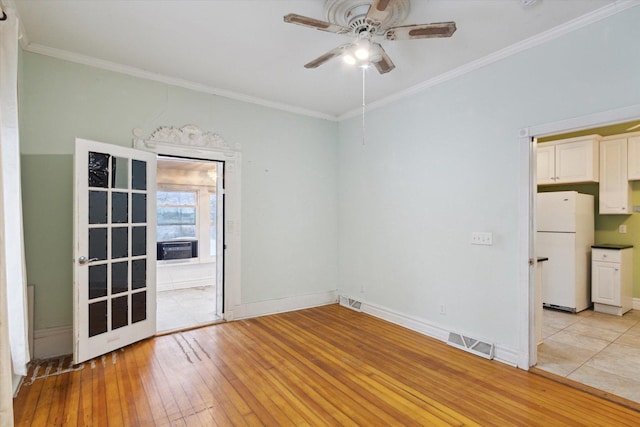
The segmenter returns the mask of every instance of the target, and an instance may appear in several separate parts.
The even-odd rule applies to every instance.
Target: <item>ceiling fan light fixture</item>
[[[357,59],[363,61],[370,59],[371,47],[371,43],[369,39],[365,38],[361,38],[361,39],[357,41],[354,45],[354,54]]]
[[[355,50],[354,54],[357,59],[361,60],[365,60],[369,59],[369,49],[366,47],[359,47]]]
[[[347,64],[361,67],[365,67],[369,65],[373,54],[375,53],[372,44],[368,38],[361,38],[348,47],[343,54],[343,61]]]
[[[355,65],[357,61],[355,57],[350,53],[345,53],[343,56],[343,60],[346,64],[351,65]]]
[[[389,40],[401,40],[439,38],[450,38],[456,30],[455,22],[440,22],[416,25],[395,25],[402,22],[409,12],[409,0],[326,0],[325,6],[328,13],[328,22],[296,14],[289,14],[284,16],[285,22],[312,28],[330,33],[343,34],[350,34],[355,36],[356,40],[338,46],[304,65],[305,68],[314,69],[332,59],[337,57],[342,56],[345,63],[363,68],[373,65],[380,74],[386,74],[394,69],[395,65],[380,43],[373,41],[374,37],[383,37]],[[541,1],[539,0],[509,0],[513,1]]]

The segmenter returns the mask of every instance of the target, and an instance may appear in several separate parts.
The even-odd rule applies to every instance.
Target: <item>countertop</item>
[[[613,244],[600,244],[596,245],[592,245],[591,248],[602,249],[620,250],[624,249],[633,248],[633,245]]]

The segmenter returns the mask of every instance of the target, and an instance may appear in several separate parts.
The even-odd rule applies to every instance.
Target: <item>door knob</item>
[[[78,261],[80,265],[84,265],[94,261],[96,261],[100,258],[94,258],[88,259],[88,258],[84,256],[80,256],[78,259]]]

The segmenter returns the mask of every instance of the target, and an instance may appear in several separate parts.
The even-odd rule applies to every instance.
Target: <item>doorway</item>
[[[216,253],[218,262],[217,273],[221,276],[217,279],[220,286],[216,297],[217,313],[223,313],[224,320],[233,320],[243,314],[241,285],[241,238],[242,234],[241,213],[241,195],[242,159],[241,146],[237,143],[231,144],[218,134],[203,130],[194,125],[186,125],[180,128],[164,126],[159,128],[147,137],[141,129],[134,129],[134,147],[141,150],[154,152],[158,155],[192,160],[215,161],[222,165],[218,172],[217,188],[221,190],[222,203],[217,204],[218,213],[222,211],[218,218],[219,226],[216,231],[218,238],[222,238],[222,245]]]
[[[640,377],[640,359],[637,355],[640,348],[640,310],[630,310],[621,317],[594,311],[592,307],[572,313],[546,308],[542,311],[539,298],[532,309],[533,327],[530,331],[530,337],[536,337],[531,348],[533,355],[531,359],[537,370],[546,372],[640,403],[640,396],[636,385]],[[536,192],[561,191],[574,191],[595,196],[595,245],[606,243],[635,245],[635,251],[640,251],[640,221],[635,221],[631,212],[625,215],[601,215],[598,207],[599,183],[580,183],[537,187],[534,180],[531,187],[534,198]],[[629,114],[629,110],[605,113],[582,118],[580,127],[564,126],[560,123],[541,127],[539,132],[530,132],[535,137],[532,143],[566,139],[595,134],[605,137],[615,135],[631,135],[640,131],[639,115],[636,109]],[[629,182],[632,193],[640,193],[640,181]],[[532,210],[532,220],[534,225],[537,214],[535,204]],[[534,293],[540,298],[541,287],[536,287]],[[637,205],[640,201],[634,197],[632,204]],[[638,297],[634,295],[637,307]],[[640,280],[635,273],[636,282]],[[537,250],[533,254],[541,255]],[[543,261],[541,268],[546,268]]]
[[[220,161],[166,156],[159,155],[157,163],[157,333],[163,333],[215,323],[223,320],[224,268],[223,234],[221,230],[224,219],[224,162]]]

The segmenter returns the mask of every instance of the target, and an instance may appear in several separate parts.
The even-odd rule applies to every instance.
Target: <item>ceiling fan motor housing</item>
[[[372,0],[326,0],[325,7],[328,22],[349,28],[357,35],[365,31],[371,34],[383,35],[387,28],[400,24],[407,18],[410,10],[410,5],[409,0],[396,0],[390,3],[387,7],[388,16],[381,23],[367,22],[366,16],[372,3]]]

